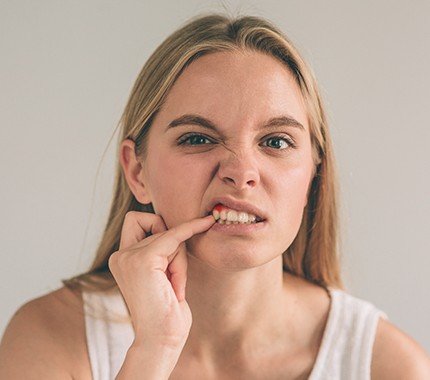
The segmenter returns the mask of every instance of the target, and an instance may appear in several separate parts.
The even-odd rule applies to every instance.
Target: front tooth
[[[234,222],[238,221],[238,216],[237,212],[233,210],[229,210],[227,213],[227,220],[232,221],[230,222]]]
[[[215,209],[213,211],[213,216],[214,216],[216,220],[220,219],[225,221],[227,223],[224,224],[230,224],[235,223],[233,224],[242,223],[249,224],[256,221],[256,216],[252,214],[248,214],[245,212],[238,212],[234,210],[224,208],[219,211]]]

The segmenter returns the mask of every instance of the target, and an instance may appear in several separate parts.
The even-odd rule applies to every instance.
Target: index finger
[[[165,257],[171,256],[173,252],[177,250],[179,245],[196,234],[203,232],[209,229],[216,221],[212,214],[208,216],[196,218],[167,230],[163,236],[151,243],[156,254]]]

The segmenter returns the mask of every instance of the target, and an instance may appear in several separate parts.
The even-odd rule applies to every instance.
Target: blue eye
[[[191,133],[183,136],[178,140],[178,145],[192,146],[205,145],[209,145],[206,143],[201,144],[198,142],[207,141],[211,141],[210,139],[202,134]],[[295,148],[296,146],[292,139],[289,138],[285,135],[274,135],[276,136],[271,136],[264,141],[271,141],[269,140],[278,141],[282,141],[288,145],[287,147],[279,149],[279,143],[273,148],[276,150],[285,150],[291,148]]]

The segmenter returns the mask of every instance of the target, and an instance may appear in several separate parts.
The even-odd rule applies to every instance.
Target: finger
[[[144,212],[133,211],[129,211],[125,216],[122,228],[119,250],[130,247],[144,239],[151,234],[154,234],[168,230],[161,216],[156,214]]]
[[[170,272],[170,277],[169,279],[175,292],[177,298],[179,302],[185,299],[185,291],[187,276],[187,257],[185,243],[181,243],[178,249],[178,252],[173,259],[168,267],[168,271]]]
[[[165,232],[163,237],[151,242],[151,248],[156,256],[167,257],[169,262],[171,262],[179,252],[178,248],[180,244],[196,234],[201,233],[209,229],[215,222],[215,218],[211,215],[203,218],[199,217],[174,227]],[[153,268],[164,272],[168,264],[166,265],[164,260],[160,260]]]

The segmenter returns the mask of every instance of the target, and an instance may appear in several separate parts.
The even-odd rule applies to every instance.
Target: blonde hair
[[[310,132],[314,165],[314,174],[308,193],[308,201],[298,233],[291,245],[283,254],[283,267],[285,271],[325,287],[329,286],[344,289],[341,274],[339,246],[338,183],[333,151],[323,104],[314,75],[290,40],[270,22],[260,17],[250,16],[233,17],[216,13],[194,17],[173,33],[155,50],[143,67],[136,80],[119,123],[121,140],[117,147],[117,158],[120,144],[124,139],[130,139],[136,142],[136,154],[145,160],[147,152],[147,137],[152,121],[162,105],[172,85],[186,67],[193,61],[206,54],[223,51],[255,51],[267,54],[278,60],[290,69],[300,87],[306,107]],[[71,289],[92,290],[101,290],[117,289],[117,285],[108,267],[108,260],[111,254],[119,249],[119,245],[123,221],[127,212],[133,210],[155,213],[151,204],[142,205],[136,200],[127,183],[118,159],[113,197],[107,222],[94,259],[89,269],[84,273],[62,281],[65,286]]]

